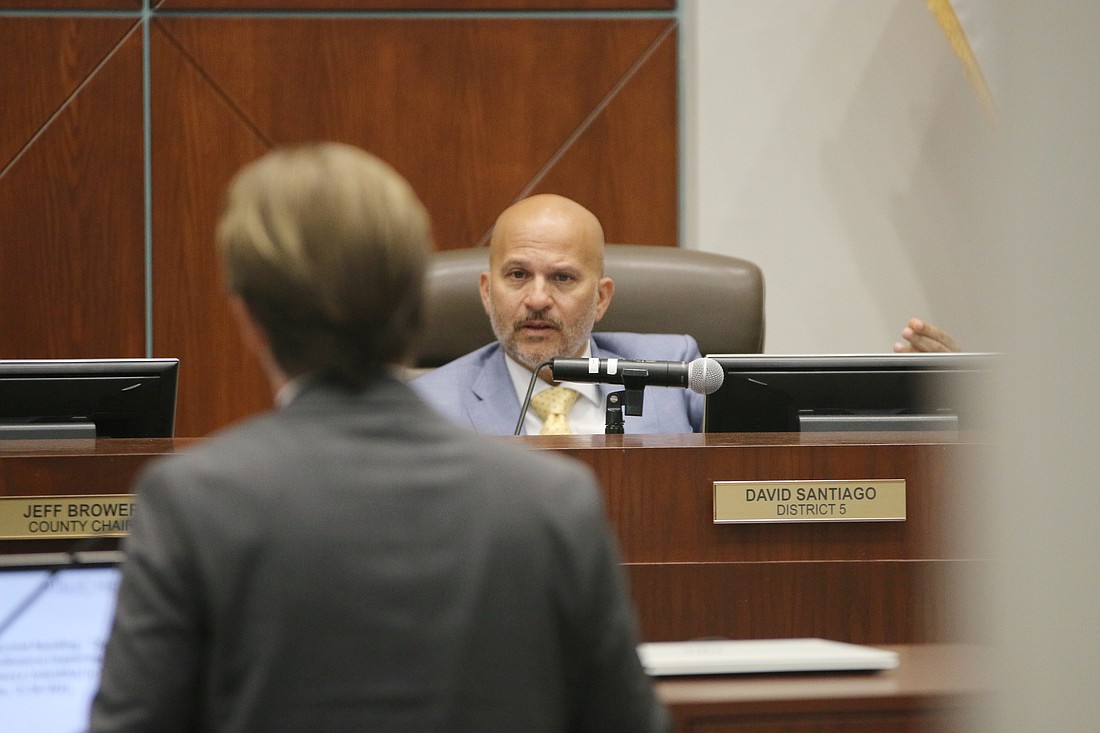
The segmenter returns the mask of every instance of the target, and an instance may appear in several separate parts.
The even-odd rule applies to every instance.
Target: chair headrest
[[[618,244],[607,244],[605,251],[605,272],[617,285],[610,307],[594,330],[652,333],[688,333],[698,341],[702,353],[761,353],[764,340],[764,285],[762,273],[754,263],[736,257],[670,247]],[[488,268],[488,248],[446,250],[432,255],[426,279],[425,326],[417,367],[436,367],[495,340],[478,291],[479,274]]]

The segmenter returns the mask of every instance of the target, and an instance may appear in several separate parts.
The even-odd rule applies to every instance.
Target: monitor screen
[[[84,553],[95,557],[76,564],[70,555],[0,556],[0,719],[3,730],[72,733],[87,730],[89,708],[97,687],[105,643],[109,634],[121,570],[119,553]]]
[[[939,354],[785,355],[712,355],[726,372],[722,386],[706,398],[703,432],[799,432],[926,430],[959,430],[983,428],[982,411],[975,401],[988,387],[995,355],[972,353],[947,353]]]
[[[173,436],[178,373],[178,359],[129,359],[59,360],[0,360],[0,438],[120,438],[169,437]]]

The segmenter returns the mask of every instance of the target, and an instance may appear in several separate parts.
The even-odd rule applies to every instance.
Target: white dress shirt
[[[560,386],[566,386],[579,392],[581,396],[566,417],[573,434],[604,434],[606,419],[605,407],[602,403],[597,385],[593,383],[559,382]],[[520,404],[524,402],[532,377],[532,372],[505,354],[506,364]],[[534,410],[527,409],[524,425],[527,435],[539,435],[543,422]],[[540,378],[536,384],[532,396],[552,386]],[[590,340],[583,354],[580,358],[590,358],[592,346]]]

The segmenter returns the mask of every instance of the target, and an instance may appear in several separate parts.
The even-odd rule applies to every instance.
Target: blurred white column
[[[989,596],[971,599],[972,620],[987,620],[998,637],[1000,661],[994,666],[1002,693],[990,711],[985,730],[997,733],[1100,730],[1100,469],[1100,338],[1095,320],[1100,314],[1100,2],[1004,0],[1002,64],[997,73],[1000,115],[1000,154],[974,211],[990,237],[981,243],[992,283],[993,298],[975,298],[971,307],[988,315],[990,345],[1006,354],[1003,381],[994,406],[1002,427],[983,499],[989,515],[973,514],[974,525],[990,522],[989,543],[997,564]]]

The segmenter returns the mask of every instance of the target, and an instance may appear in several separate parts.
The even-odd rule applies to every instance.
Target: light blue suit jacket
[[[413,380],[411,386],[427,402],[452,421],[486,434],[512,435],[519,417],[520,404],[507,368],[503,349],[495,342]],[[647,387],[644,392],[643,416],[624,416],[625,432],[629,434],[698,432],[701,428],[704,400],[702,395],[683,388]],[[593,333],[592,357],[687,362],[700,358],[699,346],[691,336],[682,335],[620,333]],[[622,385],[598,385],[601,404],[605,404],[607,393],[622,390]]]

